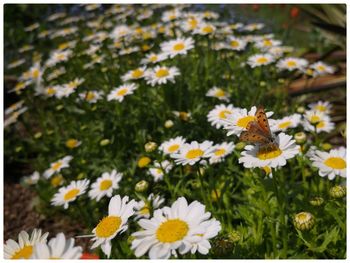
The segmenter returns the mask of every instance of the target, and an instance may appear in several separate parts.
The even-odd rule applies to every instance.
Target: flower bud
[[[264,81],[260,81],[260,83],[259,83],[261,87],[262,87],[266,86],[266,82]]]
[[[59,111],[63,109],[65,107],[61,104],[56,106],[56,110]]]
[[[139,168],[143,168],[147,166],[151,161],[151,159],[149,157],[145,156],[144,156],[139,159],[137,164]]]
[[[144,146],[146,152],[152,152],[157,149],[157,144],[155,142],[151,141],[151,142],[146,143]]]
[[[52,135],[54,132],[54,130],[47,130],[47,135]]]
[[[34,138],[37,139],[41,138],[42,137],[42,133],[40,132],[38,132],[34,134]]]
[[[322,149],[326,151],[328,151],[332,149],[332,145],[328,143],[322,143],[321,146]]]
[[[168,129],[172,127],[173,127],[174,123],[172,120],[167,120],[164,125],[164,127]]]
[[[67,148],[68,148],[72,149],[78,147],[81,143],[81,142],[75,139],[70,138],[72,139],[68,139],[65,144]]]
[[[346,194],[346,187],[342,185],[338,185],[333,187],[329,189],[329,195],[333,198],[341,198],[345,196]]]
[[[286,82],[285,81],[283,78],[279,78],[281,79],[278,79],[278,83],[282,84]]]
[[[81,131],[85,130],[87,127],[86,125],[82,125],[80,128]]]
[[[305,111],[305,107],[301,106],[299,106],[296,110],[298,113],[303,114]]]
[[[100,146],[108,146],[106,145],[110,144],[110,140],[108,139],[104,139],[100,141]]]
[[[246,143],[244,142],[239,142],[235,145],[235,149],[239,150],[239,151],[244,149],[246,145]]]
[[[301,144],[305,143],[307,138],[305,133],[303,132],[299,132],[295,134],[294,137],[295,140],[297,144]]]
[[[23,147],[21,146],[19,146],[15,148],[15,152],[17,153],[23,150]]]
[[[217,202],[219,199],[221,195],[221,193],[220,189],[214,189],[216,190],[212,190],[211,193],[211,198],[213,202]]]
[[[320,206],[324,203],[324,199],[321,197],[315,197],[309,200],[309,201],[311,205],[316,206]]]
[[[229,240],[233,242],[238,242],[241,238],[241,236],[239,232],[235,230],[231,231],[228,235]]]
[[[302,231],[306,231],[311,229],[314,225],[315,222],[314,217],[311,213],[307,212],[300,212],[294,216],[294,224],[295,228]]]
[[[226,236],[222,235],[220,235],[215,238],[214,239],[212,243],[213,247],[212,248],[215,255],[223,257],[229,253],[232,253],[232,251],[234,247],[234,242],[230,240],[231,239]]]
[[[149,185],[147,181],[143,180],[139,181],[135,186],[135,191],[138,192],[145,192],[148,188]]]

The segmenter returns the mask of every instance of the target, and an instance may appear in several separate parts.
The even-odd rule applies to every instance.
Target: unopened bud
[[[172,120],[167,120],[164,125],[164,127],[168,129],[172,127],[173,127],[174,123]]]
[[[100,141],[100,146],[105,146],[109,144],[110,144],[110,140],[108,139],[104,139]]]
[[[36,134],[35,132],[34,138],[37,139],[41,138],[42,137],[42,133],[41,132],[37,132]]]
[[[329,189],[329,195],[333,198],[341,198],[345,196],[346,194],[346,187],[342,185],[338,185],[333,187]]]
[[[301,106],[299,106],[296,110],[298,113],[303,114],[305,111],[305,107]]]
[[[316,206],[320,206],[324,203],[324,199],[321,197],[315,197],[311,199],[309,200],[311,201],[309,201],[311,205]]]
[[[313,227],[315,222],[314,217],[311,213],[307,212],[300,212],[294,216],[294,225],[298,230],[305,231],[309,230]]]
[[[246,145],[246,143],[244,142],[239,142],[235,145],[235,149],[239,150],[239,151],[244,149]]]
[[[294,137],[295,140],[297,144],[302,144],[306,142],[306,138],[307,138],[305,133],[303,132],[299,132],[295,134]]]
[[[322,149],[326,151],[328,151],[332,149],[332,145],[328,143],[322,143],[321,146]]]
[[[156,143],[151,141],[151,142],[146,143],[144,146],[146,152],[152,152],[157,149],[157,145]]]
[[[135,191],[138,192],[145,192],[148,188],[149,185],[147,181],[143,180],[139,181],[135,186]]]

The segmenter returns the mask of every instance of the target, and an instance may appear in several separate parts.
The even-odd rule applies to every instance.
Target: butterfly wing
[[[242,141],[251,143],[255,143],[266,144],[270,143],[270,140],[265,136],[263,134],[249,131],[242,131],[240,137],[239,136],[240,141]]]
[[[265,112],[263,107],[261,106],[259,106],[255,115],[257,120],[257,122],[259,126],[265,135],[266,136],[270,138],[272,137],[271,131],[270,128],[268,121],[268,119]]]

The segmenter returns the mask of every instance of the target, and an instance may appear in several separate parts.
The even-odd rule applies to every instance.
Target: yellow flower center
[[[63,177],[60,175],[59,175],[52,177],[52,178],[50,182],[53,187],[56,187],[60,185],[63,180]]]
[[[86,96],[86,100],[89,101],[93,100],[95,97],[95,93],[88,91],[90,92],[87,92]]]
[[[73,148],[77,147],[78,143],[78,140],[74,139],[70,139],[66,141],[66,145],[67,147],[72,149]]]
[[[210,26],[206,26],[203,28],[202,29],[203,32],[209,34],[207,33],[212,33],[213,32],[213,28]]]
[[[325,67],[323,65],[319,65],[318,67],[317,65],[317,70],[321,72],[324,71],[325,71]]]
[[[219,118],[224,119],[226,119],[228,117],[226,116],[232,113],[232,112],[228,110],[224,110],[220,112],[219,113]]]
[[[174,51],[180,51],[184,49],[185,47],[186,46],[182,43],[178,43],[174,45],[173,48]]]
[[[152,62],[156,62],[158,58],[156,55],[153,55],[148,59]]]
[[[215,91],[215,96],[217,97],[221,97],[225,96],[225,92],[221,89],[217,89],[216,93]]]
[[[60,161],[56,162],[52,165],[51,169],[52,168],[55,172],[56,171],[61,168],[61,167],[63,163]]]
[[[339,157],[331,157],[327,159],[324,162],[325,165],[334,169],[344,169],[346,168],[346,164],[345,160]]]
[[[113,235],[119,228],[122,222],[121,218],[117,216],[106,216],[108,217],[104,217],[98,224],[95,231],[97,237],[100,238],[107,238]]]
[[[204,154],[204,153],[205,152],[200,149],[191,149],[193,150],[189,150],[186,155],[186,158],[189,159],[194,159],[200,157]]]
[[[65,194],[64,196],[64,200],[67,201],[74,199],[80,192],[80,190],[76,188],[74,189],[72,189]]]
[[[272,171],[272,169],[268,166],[264,166],[262,169],[264,170],[266,174],[270,174]]]
[[[132,78],[138,78],[142,77],[144,72],[142,70],[138,69],[137,69],[133,71],[132,74]]]
[[[294,61],[288,61],[287,64],[288,67],[296,67],[296,62]]]
[[[171,145],[168,149],[168,151],[172,153],[178,150],[180,146],[181,145],[175,144],[173,145]]]
[[[32,77],[36,79],[39,77],[40,71],[38,69],[34,69],[32,73]]]
[[[58,49],[62,50],[67,48],[69,45],[67,42],[65,43],[63,43],[59,45]]]
[[[268,62],[268,59],[265,57],[260,57],[257,59],[257,63],[259,64],[263,64]]]
[[[106,179],[107,180],[103,180],[100,184],[100,189],[101,191],[108,190],[112,185],[112,180]]]
[[[148,206],[146,205],[141,209],[139,210],[141,211],[139,211],[141,215],[145,215],[150,214],[150,210]]]
[[[52,95],[56,93],[56,90],[54,88],[50,87],[46,89],[46,91],[48,95]]]
[[[267,47],[272,46],[272,41],[267,39],[263,41],[263,45],[265,46],[269,46]]]
[[[217,156],[221,156],[225,154],[226,152],[226,150],[222,148],[223,149],[218,149],[213,153]]]
[[[21,249],[16,252],[12,257],[11,259],[29,259],[32,255],[33,251],[33,247],[31,245],[27,245],[25,246]]]
[[[152,160],[148,157],[143,157],[139,159],[138,163],[138,167],[142,168],[148,165],[151,161]]]
[[[170,243],[175,242],[179,240],[182,240],[187,234],[189,230],[188,224],[185,222],[179,219],[169,219],[161,224],[157,230],[156,232],[156,236],[159,241],[163,243]]]
[[[265,151],[265,150],[263,151],[259,150],[257,154],[257,157],[261,160],[273,159],[281,155],[282,153],[282,152],[278,147],[277,149],[270,151]]]
[[[188,23],[189,23],[190,27],[190,29],[195,29],[197,27],[198,23],[199,22],[195,19],[190,19]]]
[[[234,40],[230,42],[230,45],[235,48],[239,46],[239,42],[235,40]]]
[[[155,75],[156,75],[157,78],[160,78],[165,77],[169,75],[169,71],[166,69],[162,69],[162,68],[158,70]]]
[[[59,54],[56,56],[57,60],[64,60],[65,59],[65,55],[63,54]]]
[[[317,129],[324,128],[325,126],[325,122],[324,121],[320,121],[316,126]]]
[[[318,105],[314,108],[317,110],[323,112],[327,110],[328,109],[324,106],[322,105]]]
[[[249,122],[254,121],[256,120],[255,116],[247,116],[242,118],[241,118],[238,120],[236,125],[240,127],[245,129],[247,126]]]
[[[285,121],[287,122],[283,122],[278,125],[279,128],[281,129],[285,129],[289,127],[290,125],[291,127],[292,122],[290,121]]]
[[[128,89],[127,88],[123,88],[119,90],[116,92],[117,97],[118,96],[123,96],[127,93]]]

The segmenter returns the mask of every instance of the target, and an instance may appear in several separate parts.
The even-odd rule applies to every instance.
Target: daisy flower
[[[231,104],[227,105],[221,104],[220,105],[216,105],[214,109],[209,112],[207,116],[208,121],[210,122],[212,126],[214,126],[218,129],[224,126],[224,123],[221,121],[227,119],[228,115],[231,115],[238,108],[233,107],[233,105]]]
[[[197,29],[198,25],[201,25],[199,24],[203,23],[201,19],[200,18],[195,16],[191,16],[191,17],[182,22],[181,25],[182,29],[186,32],[193,31]]]
[[[51,239],[48,243],[37,243],[35,246],[34,252],[31,259],[79,259],[82,255],[82,247],[78,246],[74,246],[75,242],[73,238],[67,239],[63,233],[59,233],[56,237]]]
[[[332,106],[332,104],[330,102],[326,101],[317,101],[319,102],[309,104],[308,106],[311,110],[326,113],[324,114],[329,114],[331,110]]]
[[[287,57],[289,58],[285,58],[278,61],[277,65],[276,65],[278,69],[282,70],[286,70],[291,71],[298,69],[299,70],[303,70],[307,67],[308,63],[307,60],[299,58],[291,57]]]
[[[168,173],[173,167],[173,165],[167,160],[165,160],[161,162],[162,163],[156,162],[154,163],[154,167],[149,169],[149,173],[152,175],[155,182],[159,181],[163,179],[164,173]]]
[[[130,26],[124,25],[118,25],[120,26],[116,26],[110,34],[110,38],[115,39],[113,40],[118,40],[126,36],[132,32],[132,30],[128,27]]]
[[[167,55],[162,53],[158,54],[154,53],[149,53],[151,54],[146,55],[146,57],[141,60],[141,64],[153,64],[163,61],[167,59]]]
[[[48,60],[47,59],[46,66],[50,67],[54,66],[59,63],[62,62],[64,62],[68,60],[72,54],[72,51],[70,50],[67,50],[63,51],[57,51],[53,52]]]
[[[91,185],[91,189],[88,194],[91,199],[96,199],[96,201],[100,201],[101,198],[105,196],[110,197],[112,196],[113,190],[118,189],[119,187],[119,182],[121,181],[122,177],[122,173],[118,173],[117,170],[113,169],[111,173],[105,172]]]
[[[177,55],[183,55],[187,54],[189,50],[194,48],[194,40],[191,38],[176,38],[178,39],[168,41],[161,44],[161,48],[162,52],[171,58],[175,57]]]
[[[310,158],[312,162],[312,166],[319,168],[319,176],[323,177],[327,176],[329,180],[333,180],[337,175],[342,177],[346,177],[346,149],[343,147],[337,149],[333,149],[329,152],[326,152],[317,150],[313,151],[309,154],[309,158]]]
[[[136,215],[135,219],[145,218],[149,218],[151,215],[151,211],[153,211],[157,209],[164,203],[165,199],[158,195],[154,195],[152,192],[148,197],[146,201],[142,200],[137,203],[136,210]]]
[[[214,87],[207,91],[206,96],[209,97],[214,97],[220,100],[228,102],[229,100],[229,94],[222,89],[214,86]]]
[[[163,22],[167,22],[175,20],[181,16],[181,13],[179,9],[175,8],[174,9],[167,11],[163,12],[161,19]]]
[[[201,25],[200,23],[195,31],[194,29],[194,33],[196,34],[205,35],[213,34],[215,32],[216,28],[214,25],[207,23],[201,23]]]
[[[213,146],[213,151],[209,160],[209,163],[212,164],[222,162],[226,156],[232,153],[235,147],[234,143],[232,142],[226,143],[228,142],[222,142],[224,143],[218,144]]]
[[[118,100],[116,101],[121,102],[123,101],[125,96],[128,95],[133,94],[135,89],[137,89],[137,85],[133,83],[129,84],[124,84],[114,89],[108,94],[107,99],[109,101],[114,100]]]
[[[148,70],[145,76],[147,83],[153,86],[162,84],[166,84],[169,80],[171,82],[175,82],[175,76],[180,75],[180,73],[177,67],[176,67],[156,66],[155,68]]]
[[[93,90],[91,91],[83,92],[79,94],[79,97],[83,100],[89,103],[95,103],[102,98],[103,92],[101,91],[97,91]]]
[[[139,79],[144,78],[146,70],[146,67],[141,67],[136,69],[128,71],[125,75],[122,76],[122,80],[125,82],[131,80]]]
[[[65,156],[65,157],[54,162],[50,164],[50,168],[46,170],[43,174],[44,177],[48,178],[52,176],[54,174],[59,172],[64,168],[70,167],[69,166],[69,162],[74,158],[71,156]]]
[[[201,142],[203,143],[198,143],[197,141],[193,141],[190,143],[184,143],[180,149],[179,153],[175,153],[171,154],[171,157],[175,159],[175,163],[177,164],[188,165],[186,164],[193,165],[203,159],[201,158],[206,158],[210,157],[213,150],[212,146],[213,142],[207,141]]]
[[[265,51],[273,47],[275,47],[281,45],[281,41],[272,39],[265,38],[267,39],[263,39],[256,42],[255,45],[258,48],[264,51]]]
[[[314,71],[314,76],[317,76],[329,74],[333,74],[335,70],[334,68],[320,61],[319,61],[315,63],[310,65],[310,69],[311,67]]]
[[[227,118],[221,120],[224,126],[224,129],[228,130],[227,136],[234,134],[238,136],[239,136],[242,131],[246,130],[246,128],[249,122],[256,120],[255,114],[256,114],[257,109],[254,105],[250,110],[249,112],[245,109],[239,109],[235,110],[232,114],[226,116]],[[266,115],[269,119],[273,114],[273,112],[266,112]]]
[[[260,167],[262,168],[267,166],[273,168],[275,168],[286,165],[288,159],[292,158],[299,153],[299,147],[292,138],[292,136],[287,135],[284,133],[280,133],[275,138],[277,145],[275,149],[267,151],[265,150],[261,150],[259,145],[247,145],[242,153],[239,159],[239,163],[243,163],[244,168],[251,168]]]
[[[282,46],[275,46],[270,48],[267,50],[267,54],[268,53],[275,57],[275,58],[279,58],[280,57],[285,53],[292,52],[293,50],[293,48],[292,47]]]
[[[265,53],[267,54],[259,54],[253,55],[248,58],[247,64],[248,64],[253,68],[261,66],[270,64],[275,61],[272,55]]]
[[[265,25],[261,23],[253,23],[249,24],[245,26],[244,25],[244,30],[247,31],[254,31],[262,29]]]
[[[167,259],[178,250],[181,255],[190,252],[194,253],[197,251],[202,254],[207,254],[211,246],[208,239],[216,236],[221,229],[220,223],[214,219],[209,219],[211,215],[209,212],[205,212],[205,206],[197,201],[188,204],[184,197],[180,197],[173,203],[171,207],[166,207],[156,210],[151,219],[141,219],[138,223],[143,229],[131,235],[135,238],[132,243],[132,248],[136,257],[140,257],[148,252],[149,259]]]
[[[286,131],[289,128],[294,128],[298,126],[301,122],[301,115],[299,114],[292,114],[292,115],[284,117],[284,118],[276,120],[272,120],[270,121],[271,129],[272,132],[282,131]]]
[[[34,252],[34,246],[39,243],[46,243],[46,240],[49,233],[47,232],[43,234],[42,233],[41,229],[34,229],[31,234],[31,236],[25,231],[21,231],[18,236],[18,242],[12,239],[8,239],[4,245],[4,258],[7,259],[30,259],[32,256]]]
[[[16,68],[17,67],[25,63],[27,61],[23,58],[21,59],[20,59],[13,61],[12,62],[8,64],[7,68],[10,69]]]
[[[127,224],[128,218],[134,214],[134,209],[138,203],[134,200],[129,201],[128,195],[122,198],[118,194],[110,199],[108,210],[108,216],[104,217],[97,225],[92,231],[93,235],[92,241],[94,242],[91,249],[101,246],[102,251],[109,257],[111,252],[111,241],[118,233],[122,233],[127,230],[128,226]]]
[[[182,136],[177,136],[179,137],[172,138],[168,140],[163,142],[159,147],[159,148],[164,154],[168,154],[177,153],[186,141]]]
[[[72,181],[68,186],[62,187],[59,190],[54,196],[51,201],[51,204],[55,206],[64,206],[64,209],[68,209],[69,203],[75,201],[77,197],[83,194],[84,194],[88,187],[90,181],[86,179],[83,180],[76,181]]]
[[[236,51],[240,51],[244,50],[247,44],[247,42],[240,38],[234,37],[230,37],[229,40],[229,48]]]
[[[303,125],[305,130],[308,131],[316,131],[317,133],[324,132],[329,132],[333,130],[335,125],[334,124],[331,120],[329,116],[322,112],[311,110],[308,111],[307,110],[303,116],[304,118]]]

